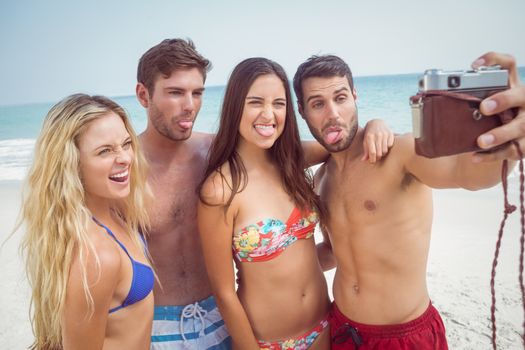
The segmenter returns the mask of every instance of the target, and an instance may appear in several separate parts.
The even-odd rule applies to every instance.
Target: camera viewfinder
[[[457,88],[459,87],[461,83],[461,79],[460,76],[454,75],[450,75],[452,76],[449,76],[447,81],[448,83],[448,87],[451,88]]]

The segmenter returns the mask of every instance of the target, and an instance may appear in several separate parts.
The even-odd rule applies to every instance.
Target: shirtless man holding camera
[[[411,134],[397,136],[389,155],[376,166],[359,161],[363,131],[358,125],[356,103],[357,94],[353,84],[352,73],[344,61],[335,56],[314,56],[300,66],[294,78],[294,87],[298,100],[299,110],[314,136],[332,155],[316,174],[316,186],[328,213],[324,231],[326,244],[331,246],[337,262],[337,268],[333,286],[334,302],[330,318],[332,343],[332,349],[448,349],[443,323],[436,309],[431,304],[426,285],[426,269],[432,220],[432,188],[462,188],[473,190],[490,187],[500,182],[502,159],[519,159],[514,146],[508,146],[489,154],[467,153],[453,156],[430,159],[415,154],[414,139]],[[513,107],[520,107],[517,117],[507,125],[494,129],[478,138],[478,144],[485,149],[514,139],[521,149],[525,149],[525,87],[519,84],[515,61],[511,56],[489,53],[474,62],[475,66],[499,64],[509,70],[510,89],[483,101],[480,113],[491,115]]]

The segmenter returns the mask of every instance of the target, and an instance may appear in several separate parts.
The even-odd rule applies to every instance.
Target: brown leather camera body
[[[516,115],[515,111],[508,110],[495,116],[485,116],[480,113],[479,108],[482,99],[466,93],[461,93],[442,90],[429,90],[410,97],[413,115],[415,144],[416,153],[429,158],[433,158],[474,151],[481,151],[477,144],[478,136],[511,120]],[[488,96],[502,90],[490,91]]]

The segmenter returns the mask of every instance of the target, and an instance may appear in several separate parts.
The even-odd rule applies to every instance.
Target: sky
[[[192,38],[199,52],[212,61],[214,67],[208,76],[207,86],[224,85],[233,67],[243,59],[255,56],[265,56],[278,62],[285,68],[291,80],[298,65],[312,54],[336,54],[346,60],[356,76],[423,72],[427,68],[467,69],[472,61],[489,50],[514,54],[520,66],[525,65],[525,0],[476,1],[470,0],[371,0],[365,1],[299,0],[230,0],[215,1],[143,0],[95,1],[55,0],[1,0],[0,8],[0,105],[22,104],[37,102],[54,102],[72,93],[80,92],[117,96],[134,94],[137,62],[145,51],[165,38]]]

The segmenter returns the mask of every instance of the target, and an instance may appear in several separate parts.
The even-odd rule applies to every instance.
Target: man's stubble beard
[[[165,116],[152,102],[150,112],[150,118],[154,127],[157,131],[159,133],[165,137],[173,141],[182,141],[186,140],[191,136],[192,132],[192,128],[185,132],[178,132],[174,130],[176,127],[175,125],[177,118],[173,117],[167,121]],[[173,125],[173,127],[169,126]]]
[[[351,145],[357,133],[358,129],[358,113],[356,105],[355,116],[352,123],[349,128],[348,136],[335,144],[331,145],[326,144],[322,136],[322,131],[318,131],[317,129],[313,129],[309,123],[307,117],[305,120],[309,128],[311,133],[314,137],[327,151],[331,153],[335,153],[347,150]]]

